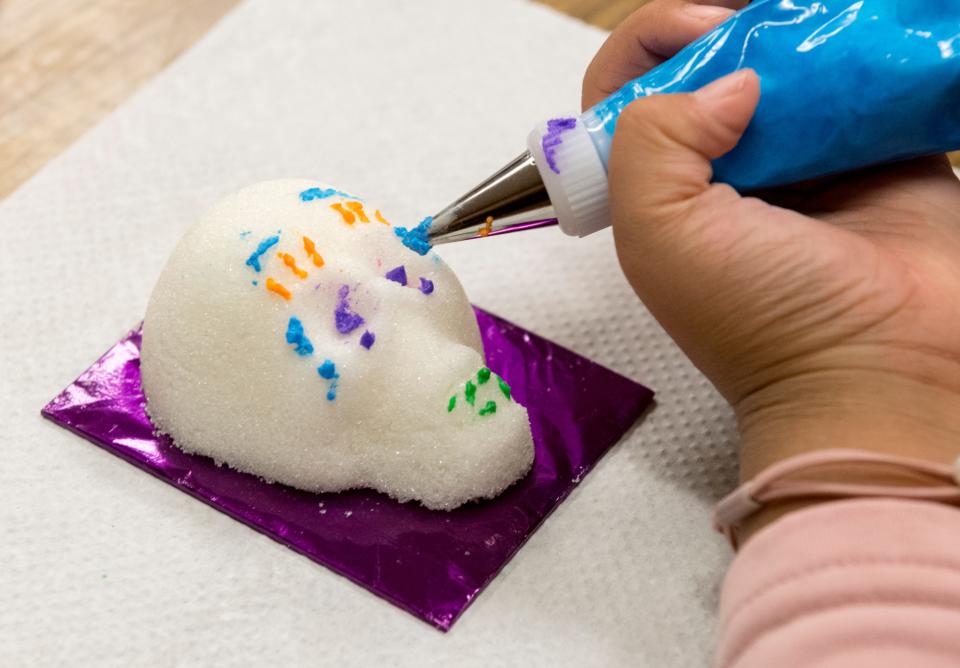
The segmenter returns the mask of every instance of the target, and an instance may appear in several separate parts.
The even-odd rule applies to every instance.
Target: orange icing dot
[[[390,225],[390,224],[383,216],[379,210],[375,210],[375,217],[377,221],[386,225]]]
[[[292,295],[288,289],[278,282],[273,279],[268,277],[266,281],[266,289],[279,295],[283,298],[288,301],[291,299]]]
[[[301,279],[307,278],[308,274],[307,272],[297,267],[295,259],[290,254],[280,252],[282,253],[278,253],[278,257],[282,259],[285,265],[291,269],[291,271]]]
[[[343,204],[339,203],[332,204],[331,208],[339,213],[342,217],[345,223],[352,225],[356,219],[355,215],[351,212],[343,208]]]
[[[482,237],[486,237],[491,233],[492,229],[493,218],[492,216],[488,216],[485,221],[484,227],[479,230],[479,235]]]
[[[304,248],[307,254],[312,260],[314,264],[317,268],[324,266],[324,259],[316,250],[314,242],[309,237],[303,236],[303,242]]]
[[[346,207],[353,212],[356,213],[361,223],[369,223],[370,221],[364,210],[361,202],[357,201],[350,201],[346,203]]]

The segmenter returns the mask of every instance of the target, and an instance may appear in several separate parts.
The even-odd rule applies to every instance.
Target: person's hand
[[[943,156],[896,164],[751,197],[711,181],[711,161],[733,148],[750,121],[763,84],[750,70],[734,73],[692,94],[656,96],[637,100],[624,110],[616,129],[609,164],[610,205],[617,251],[623,271],[646,306],[735,409],[742,435],[742,478],[747,479],[776,460],[815,448],[853,447],[950,462],[960,453],[960,183]],[[697,32],[689,22],[690,2],[657,0],[638,12],[612,35],[586,74],[583,105],[590,105],[680,47]],[[907,484],[907,473],[878,475],[846,467],[820,474],[826,478]],[[782,507],[761,513],[748,532],[790,508]]]

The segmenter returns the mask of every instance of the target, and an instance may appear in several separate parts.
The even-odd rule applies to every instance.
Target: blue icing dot
[[[323,378],[329,380],[339,378],[339,376],[337,372],[335,363],[327,358],[317,370],[319,375]]]
[[[432,223],[432,217],[427,215],[415,228],[409,229],[402,227],[398,227],[394,229],[395,234],[401,239],[403,245],[422,256],[427,254],[431,249],[431,244],[428,237],[429,230]]]
[[[408,281],[404,265],[401,265],[393,269],[392,269],[385,274],[386,279],[396,282],[402,286],[406,286]]]
[[[365,331],[361,337],[360,342],[361,346],[369,350],[374,345],[376,338],[375,334],[369,331]]]
[[[434,293],[434,284],[431,280],[421,276],[420,281],[420,285],[419,289],[423,294],[428,295]]]
[[[259,243],[257,247],[245,262],[246,265],[251,267],[257,272],[261,272],[260,258],[273,246],[279,242],[279,233],[276,235],[270,236]]]
[[[313,187],[299,193],[300,199],[305,202],[317,199],[323,199],[335,196],[339,196],[350,199],[360,199],[350,195],[350,194],[331,188],[320,189],[322,188]]]
[[[257,286],[258,285],[258,281],[256,280],[252,280],[251,283],[253,286]]]
[[[317,370],[318,374],[323,378],[331,381],[326,397],[328,401],[332,401],[336,399],[337,391],[337,382],[340,377],[336,370],[335,363],[327,358]]]
[[[295,351],[298,355],[305,356],[312,354],[315,349],[309,339],[305,336],[302,323],[297,317],[290,317],[285,337],[287,343],[295,345]]]

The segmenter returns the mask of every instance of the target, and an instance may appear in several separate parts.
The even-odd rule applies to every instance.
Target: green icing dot
[[[467,381],[465,388],[465,399],[470,405],[474,405],[476,397],[477,386],[471,381]]]
[[[454,395],[450,397],[447,408],[448,412],[452,412],[454,409],[456,405],[456,395]]]
[[[491,375],[491,371],[488,367],[483,367],[478,371],[477,376],[477,384],[480,385],[485,384],[490,379]]]
[[[497,407],[496,403],[491,400],[486,403],[479,411],[479,415],[483,416],[496,413]]]
[[[507,399],[511,399],[511,388],[503,379],[498,376],[498,383],[501,390],[504,395]]]

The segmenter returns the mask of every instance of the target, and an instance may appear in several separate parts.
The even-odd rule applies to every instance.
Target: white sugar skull
[[[432,509],[451,509],[469,500],[494,496],[527,472],[533,460],[533,446],[526,411],[511,399],[508,385],[485,368],[476,318],[455,275],[432,251],[423,257],[404,246],[383,214],[371,205],[327,186],[296,179],[256,184],[220,201],[181,239],[153,291],[144,320],[141,365],[148,412],[155,425],[185,451],[208,455],[235,468],[306,490],[333,491],[363,487],[378,489],[401,501],[416,499]]]

